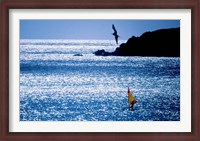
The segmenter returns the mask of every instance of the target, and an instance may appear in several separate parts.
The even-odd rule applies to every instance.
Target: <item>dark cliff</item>
[[[127,42],[122,44],[113,52],[107,52],[103,50],[99,50],[95,52],[95,55],[107,56],[111,55],[116,56],[158,56],[175,57],[179,57],[180,55],[180,28],[174,28],[170,29],[162,29],[151,32],[146,32],[139,37],[132,36]]]

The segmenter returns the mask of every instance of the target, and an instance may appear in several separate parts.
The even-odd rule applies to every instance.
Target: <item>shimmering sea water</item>
[[[142,57],[96,56],[92,53],[99,49],[104,49],[107,51],[114,51],[116,47],[115,41],[110,40],[20,40],[20,121],[180,121],[180,58],[166,57]],[[127,90],[129,86],[137,101],[133,111],[128,111],[128,107]],[[82,56],[74,56],[74,54],[82,54]],[[119,41],[121,43],[126,41]]]

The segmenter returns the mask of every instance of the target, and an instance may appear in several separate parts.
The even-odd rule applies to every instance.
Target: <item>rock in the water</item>
[[[113,55],[109,52],[107,52],[103,49],[101,50],[99,50],[93,53],[96,55],[99,56],[106,56]]]
[[[81,54],[74,54],[74,56],[84,56]]]

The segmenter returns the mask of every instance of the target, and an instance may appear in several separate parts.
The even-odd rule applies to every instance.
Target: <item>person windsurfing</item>
[[[128,97],[129,105],[129,109],[133,111],[134,109],[133,110],[134,104],[138,103],[137,102],[133,95],[132,94],[132,93],[129,88],[128,86]]]

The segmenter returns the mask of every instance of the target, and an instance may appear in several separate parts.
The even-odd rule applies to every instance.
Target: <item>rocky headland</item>
[[[139,37],[132,36],[126,43],[122,43],[119,47],[118,46],[114,52],[107,52],[104,50],[99,50],[93,53],[98,56],[145,56],[153,56],[162,57],[160,56],[167,57],[180,57],[180,28],[172,28],[170,29],[162,29],[150,32],[146,32],[144,33]]]

